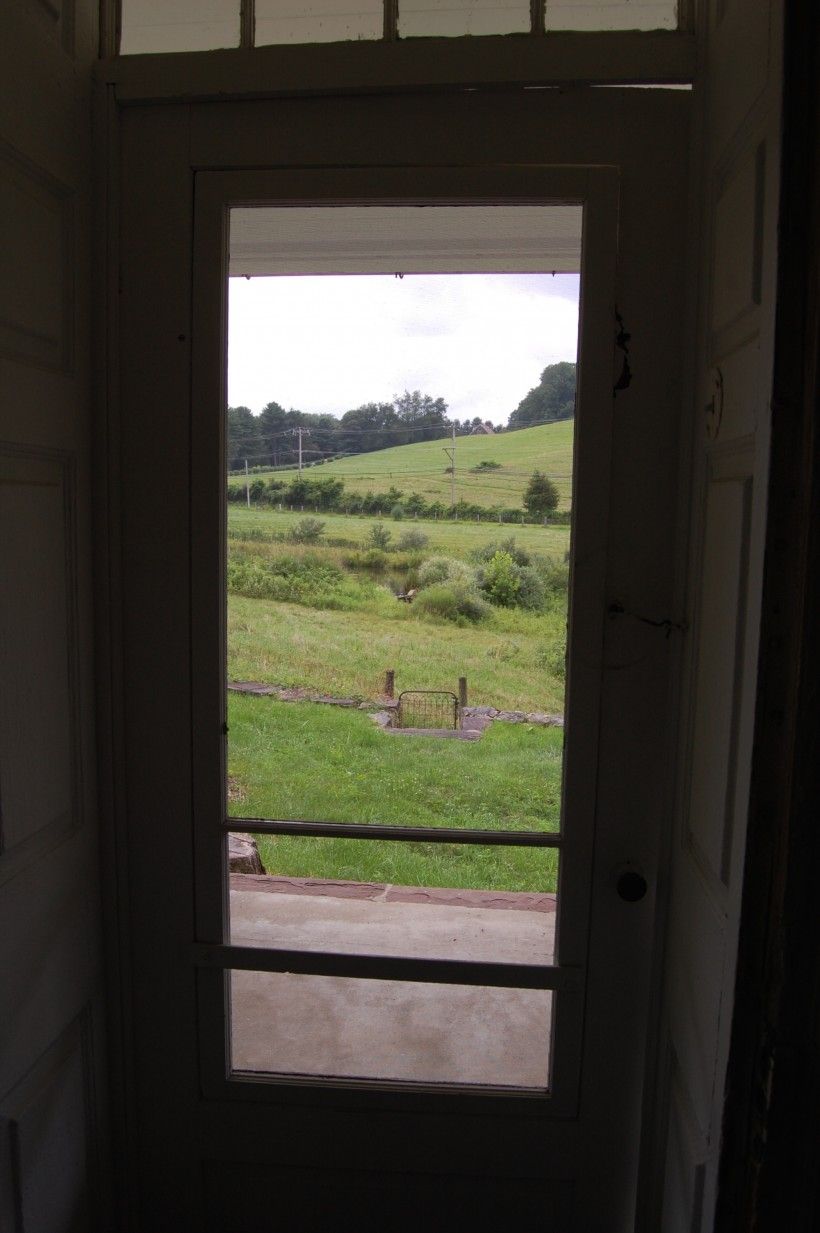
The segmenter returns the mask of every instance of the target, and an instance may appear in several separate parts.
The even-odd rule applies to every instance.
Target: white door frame
[[[182,106],[126,111],[124,119],[120,408],[125,732],[128,781],[124,839],[129,851],[136,1099],[147,1207],[169,1199],[170,1177],[186,1178],[194,1197],[173,1199],[181,1219],[203,1202],[202,1162],[257,1157],[261,1126],[279,1161],[297,1151],[286,1126],[313,1117],[317,1128],[361,1120],[381,1127],[372,1167],[389,1167],[398,1155],[416,1169],[468,1171],[487,1157],[498,1175],[533,1177],[560,1189],[584,1229],[627,1230],[632,1221],[643,1060],[654,953],[655,877],[665,826],[670,643],[640,617],[667,617],[674,566],[676,445],[681,415],[677,378],[682,260],[675,244],[682,230],[686,100],[673,93],[646,107],[638,91],[589,91],[571,99],[558,95],[382,99],[376,104],[395,140],[375,162],[349,156],[379,137],[360,128],[362,99]],[[221,971],[223,938],[213,891],[221,866],[221,835],[215,829],[200,851],[204,896],[194,894],[191,858],[192,818],[198,829],[220,804],[221,674],[200,675],[193,666],[214,653],[213,631],[222,625],[212,571],[221,533],[216,507],[187,490],[188,459],[220,486],[219,450],[190,425],[214,399],[213,364],[222,365],[222,321],[192,317],[193,187],[198,169],[213,179],[242,167],[242,204],[255,166],[283,167],[294,199],[317,200],[302,162],[326,166],[337,197],[362,199],[367,175],[380,195],[407,202],[438,176],[443,198],[497,200],[501,180],[543,200],[555,200],[562,175],[577,200],[579,180],[591,166],[620,185],[617,221],[620,250],[613,284],[631,342],[632,384],[589,430],[604,435],[587,450],[599,466],[608,452],[609,421],[616,422],[611,483],[579,507],[576,535],[592,555],[576,558],[575,646],[600,649],[591,661],[576,657],[570,674],[602,682],[599,712],[583,716],[588,731],[602,734],[597,781],[575,781],[571,754],[566,784],[596,810],[596,852],[578,889],[579,919],[559,940],[561,965],[587,961],[592,977],[579,1086],[551,1118],[518,1098],[244,1083],[241,1101],[225,1074]],[[644,903],[625,906],[614,893],[615,878],[625,863],[641,867],[651,886]],[[224,181],[200,240],[209,252],[224,254]],[[423,1119],[431,1156],[410,1152],[394,1114]],[[436,1138],[459,1123],[470,1124],[471,1143],[453,1142],[443,1158],[433,1150]],[[628,1051],[606,1030],[612,1018],[635,1024]],[[195,1054],[197,1001],[206,1009],[202,1073]],[[214,260],[208,297],[223,295],[222,271]],[[457,146],[459,166],[444,171],[440,153]],[[619,979],[618,956],[633,958],[634,978]],[[344,1135],[333,1143],[337,1167],[347,1167]],[[260,201],[271,200],[269,171],[259,174]],[[596,327],[610,340],[615,332],[614,313]],[[162,429],[165,453],[151,450],[151,434]],[[681,157],[653,164],[652,151],[668,154],[671,146]],[[622,605],[624,617],[607,617],[609,601]],[[192,628],[205,632],[190,658]],[[406,171],[394,166],[403,146],[407,150]],[[614,349],[609,388],[622,355]],[[598,685],[577,695],[598,699]]]
[[[233,966],[300,972],[299,956],[254,948],[247,954],[228,942],[225,734],[227,723],[224,632],[226,627],[225,452],[226,297],[228,266],[227,227],[230,206],[260,203],[325,206],[374,203],[410,205],[583,204],[584,210],[578,405],[573,489],[585,494],[574,520],[562,832],[543,839],[560,850],[557,962],[523,972],[492,970],[503,965],[428,963],[429,979],[443,984],[465,980],[478,985],[522,981],[554,990],[551,1084],[545,1099],[552,1116],[576,1116],[583,1027],[583,989],[588,940],[590,870],[595,819],[599,700],[603,638],[612,407],[611,325],[614,318],[614,287],[617,233],[617,173],[612,169],[357,169],[353,171],[199,172],[196,177],[192,378],[192,474],[201,478],[192,489],[192,526],[198,528],[192,554],[192,615],[194,818],[197,865],[197,963],[226,972]],[[202,1077],[206,1090],[224,1095],[246,1093],[252,1081],[245,1077],[224,1078],[231,1066],[223,1051],[229,1034],[227,981],[219,1006],[201,1002],[201,1030],[219,1052]],[[301,957],[314,974],[376,976],[397,979],[419,965],[361,955],[356,963],[329,955],[317,967],[317,955]],[[229,830],[260,830],[230,818]]]

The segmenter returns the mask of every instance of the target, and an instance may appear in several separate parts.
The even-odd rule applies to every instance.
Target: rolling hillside
[[[565,421],[489,436],[458,437],[456,443],[456,498],[487,506],[518,507],[530,476],[535,469],[543,471],[557,484],[561,499],[559,508],[566,509],[570,504],[574,420]],[[447,439],[399,446],[305,468],[310,477],[331,476],[344,480],[346,491],[384,493],[393,486],[406,494],[415,492],[430,500],[450,501],[451,478],[446,470],[450,461],[444,451]],[[254,473],[254,478],[269,475],[288,481],[298,473],[294,469]],[[472,470],[483,462],[498,462],[498,468],[482,471]],[[232,476],[228,482],[235,486],[244,483],[240,477]]]

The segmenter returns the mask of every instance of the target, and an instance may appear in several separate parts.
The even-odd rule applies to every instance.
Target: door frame
[[[327,1126],[350,1127],[366,1110],[373,1168],[391,1169],[399,1152],[410,1170],[532,1178],[540,1185],[569,1187],[586,1229],[627,1230],[633,1220],[644,1056],[651,1023],[642,1019],[627,1060],[606,1035],[587,1038],[577,1107],[596,1127],[582,1144],[576,1118],[550,1121],[510,1100],[463,1101],[454,1109],[439,1094],[299,1090],[268,1086],[266,1104],[231,1101],[203,1091],[196,1058],[177,1043],[195,1029],[198,992],[190,965],[194,909],[189,826],[194,792],[189,746],[176,738],[191,724],[190,578],[177,567],[192,527],[186,480],[190,443],[192,303],[190,262],[194,176],[202,170],[368,165],[385,175],[402,149],[411,168],[442,166],[442,149],[458,150],[458,168],[617,167],[620,181],[619,234],[624,250],[641,259],[618,263],[617,306],[630,333],[633,382],[617,399],[618,446],[607,515],[610,543],[605,598],[620,601],[625,615],[603,620],[603,713],[608,736],[599,773],[612,804],[592,867],[590,924],[597,1005],[650,1004],[657,963],[655,875],[665,842],[669,747],[674,725],[667,706],[675,645],[636,618],[667,616],[676,568],[675,451],[681,429],[680,354],[683,254],[676,242],[685,228],[685,149],[689,109],[684,92],[651,92],[604,91],[509,93],[211,103],[125,108],[119,113],[122,188],[117,219],[119,310],[111,327],[117,344],[111,371],[115,389],[109,402],[114,564],[111,595],[123,647],[113,666],[115,697],[123,701],[114,723],[123,751],[121,922],[127,977],[123,990],[134,1027],[124,1055],[133,1061],[131,1110],[146,1213],[187,1220],[203,1194],[202,1163],[259,1156],[260,1131],[279,1161],[298,1165],[299,1145],[287,1129],[308,1118],[320,1138]],[[651,888],[643,904],[624,906],[613,892],[624,859],[646,870]],[[362,1168],[343,1129],[326,1146],[334,1168]],[[159,853],[177,872],[172,900],[154,912]],[[639,975],[628,989],[611,977],[623,945],[635,955]],[[657,514],[638,551],[631,541],[631,529],[651,509]],[[619,1135],[603,1156],[595,1148],[617,1108]],[[161,1007],[175,1052],[157,1049],[157,1006]],[[424,1119],[418,1147],[407,1152],[407,1118]],[[452,1141],[453,1118],[470,1129],[468,1138]],[[150,438],[161,426],[165,451],[158,455]],[[574,1182],[594,1169],[598,1189]],[[624,356],[613,347],[613,378]]]
[[[195,190],[192,379],[192,477],[191,525],[197,529],[192,544],[192,733],[197,894],[196,958],[200,974],[200,1039],[203,1050],[203,1088],[214,1095],[262,1099],[251,1090],[262,1083],[301,1087],[306,1080],[285,1076],[232,1076],[223,1045],[230,1038],[228,971],[231,965],[300,972],[299,957],[267,947],[249,955],[230,945],[225,801],[227,708],[225,675],[226,583],[225,424],[227,351],[228,220],[231,207],[259,204],[331,209],[335,205],[562,205],[584,206],[573,490],[583,487],[586,495],[573,519],[564,767],[561,833],[547,837],[560,852],[555,962],[521,972],[513,965],[466,963],[427,962],[430,981],[552,988],[550,1086],[547,1092],[361,1080],[334,1081],[335,1087],[436,1091],[452,1099],[462,1094],[544,1103],[552,1117],[576,1116],[584,1029],[584,974],[588,944],[590,878],[595,822],[599,700],[601,684],[612,408],[611,328],[614,312],[619,178],[614,168],[395,168],[386,169],[197,172]],[[411,964],[359,955],[355,970],[378,979],[400,979]],[[351,957],[333,956],[312,956],[309,971],[330,976],[351,972]],[[230,818],[232,831],[259,830]]]

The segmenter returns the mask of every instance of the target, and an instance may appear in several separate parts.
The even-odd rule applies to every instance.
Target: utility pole
[[[289,435],[294,435],[298,437],[298,470],[301,474],[302,468],[302,441],[303,435],[307,436],[311,435],[311,430],[302,426],[298,426],[290,431]]]
[[[451,507],[454,508],[456,503],[455,496],[455,466],[456,444],[456,434],[455,423],[452,426],[452,444],[448,447],[443,447],[443,450],[450,460],[451,492]]]
[[[247,508],[250,508],[249,476],[248,467],[248,462],[245,458],[244,463],[246,486],[246,502]]]

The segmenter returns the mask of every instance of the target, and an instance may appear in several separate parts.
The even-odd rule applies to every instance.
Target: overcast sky
[[[454,418],[482,418],[503,424],[549,363],[576,359],[578,275],[407,275],[400,279],[391,275],[230,278],[228,402],[258,412],[270,401],[307,412],[341,414],[366,402],[389,402],[406,389],[444,398]]]

